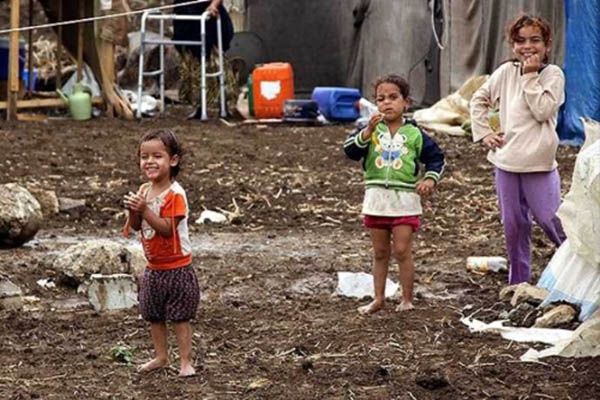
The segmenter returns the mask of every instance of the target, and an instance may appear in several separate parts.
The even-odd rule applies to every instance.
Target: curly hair
[[[173,131],[165,128],[166,129],[158,129],[152,130],[144,134],[140,140],[138,148],[141,147],[141,144],[148,141],[158,139],[163,143],[168,152],[171,157],[178,156],[179,162],[174,166],[170,166],[170,177],[175,178],[180,171],[181,167],[182,158],[184,154],[184,150],[180,142]],[[139,149],[138,151],[138,158],[139,156]]]
[[[529,26],[536,27],[540,30],[545,46],[548,48],[552,40],[552,34],[550,24],[543,17],[533,16],[526,14],[519,14],[516,18],[507,25],[506,32],[506,39],[510,45],[514,44],[519,36],[519,32],[521,28]],[[544,62],[548,62],[548,57],[546,54]]]
[[[410,88],[408,83],[403,77],[394,74],[390,74],[377,78],[373,84],[373,89],[374,97],[376,97],[376,93],[379,86],[384,83],[388,83],[396,85],[399,88],[400,92],[404,99],[409,99],[410,92]]]

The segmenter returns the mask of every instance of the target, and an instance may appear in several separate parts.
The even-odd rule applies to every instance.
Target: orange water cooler
[[[277,62],[265,64],[256,67],[252,73],[252,85],[254,114],[256,118],[260,119],[269,118],[279,118],[283,117],[284,101],[294,98],[294,82],[292,66],[288,63]]]

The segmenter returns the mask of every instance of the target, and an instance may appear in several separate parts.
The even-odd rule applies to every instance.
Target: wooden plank
[[[83,23],[78,23],[77,28],[78,35],[77,44],[77,82],[81,81],[83,77],[82,71],[83,67],[83,57],[84,27]],[[81,19],[85,18],[85,13],[84,0],[81,0],[79,6],[80,13],[79,18]]]
[[[58,39],[57,41],[56,56],[57,60],[56,81],[56,88],[61,89],[62,87],[62,61],[61,63],[62,55],[62,51],[63,29],[62,25],[57,28],[57,35]],[[58,0],[58,21],[62,23],[63,17],[63,11],[62,0]]]
[[[17,101],[19,88],[19,70],[18,66],[19,54],[19,33],[13,30],[10,34],[9,67],[8,72],[7,110],[7,120],[16,120]],[[20,0],[11,0],[10,19],[10,25],[11,29],[19,28]]]
[[[53,108],[65,108],[68,106],[62,99],[58,98],[43,98],[45,99],[40,99],[18,100],[16,103],[16,108]],[[99,106],[104,104],[104,101],[102,97],[94,97],[92,100],[92,104],[95,106]],[[0,110],[7,109],[8,105],[8,101],[0,101]]]

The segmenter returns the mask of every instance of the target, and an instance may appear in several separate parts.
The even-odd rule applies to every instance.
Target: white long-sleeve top
[[[471,100],[470,106],[473,140],[477,142],[493,132],[489,124],[488,112],[499,104],[500,129],[504,134],[505,145],[488,153],[487,159],[500,169],[510,172],[534,172],[551,171],[557,167],[556,152],[559,140],[556,131],[558,109],[564,101],[564,90],[565,80],[563,72],[558,66],[550,64],[538,72],[522,74],[520,65],[515,62],[507,62],[499,67],[481,87],[476,91]]]

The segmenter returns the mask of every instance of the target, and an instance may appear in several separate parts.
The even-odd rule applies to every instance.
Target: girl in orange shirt
[[[131,192],[125,196],[124,202],[129,211],[128,219],[125,228],[125,235],[131,228],[141,233],[140,237],[148,263],[142,278],[139,291],[139,299],[140,311],[143,318],[151,323],[151,335],[155,351],[155,358],[140,366],[140,371],[147,372],[168,366],[167,329],[166,321],[173,322],[180,354],[180,376],[190,376],[195,375],[192,359],[192,329],[189,321],[194,318],[200,300],[200,291],[196,275],[192,266],[191,245],[188,232],[188,204],[184,189],[174,180],[180,169],[180,164],[183,153],[182,148],[174,133],[166,128],[146,133],[141,140],[139,148],[139,158],[140,168],[148,182],[142,185],[136,193]]]

